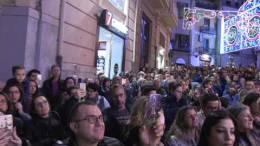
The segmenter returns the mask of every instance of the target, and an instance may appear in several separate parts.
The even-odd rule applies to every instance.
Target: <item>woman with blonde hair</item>
[[[160,101],[161,96],[158,94],[153,94],[149,96],[143,96],[139,98],[138,99],[134,104],[130,118],[130,122],[128,131],[127,136],[127,140],[125,144],[129,146],[159,146],[163,145],[161,142],[161,137],[163,136],[165,127],[165,119],[164,114]]]
[[[180,109],[176,116],[176,118],[166,136],[166,141],[167,145],[172,146],[196,146],[199,137],[198,126],[197,117],[197,113],[195,107],[191,106],[185,106],[181,108]]]

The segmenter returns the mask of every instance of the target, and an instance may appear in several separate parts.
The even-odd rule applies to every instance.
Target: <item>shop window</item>
[[[118,75],[122,70],[123,72],[124,56],[124,39],[120,37],[116,34],[102,27],[100,27],[99,32],[99,39],[98,43],[99,45],[97,59],[97,73],[104,73],[107,77],[112,78],[116,75]],[[117,71],[114,69],[117,68]]]

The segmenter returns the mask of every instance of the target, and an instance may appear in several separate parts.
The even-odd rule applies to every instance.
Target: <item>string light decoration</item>
[[[221,54],[243,50],[245,49],[259,47],[260,45],[260,34],[259,30],[260,22],[260,0],[249,0],[243,4],[239,9],[237,15],[232,17],[226,17],[223,24],[222,29],[225,31],[222,31],[222,39],[220,51]]]
[[[201,20],[201,19],[206,18],[224,17],[224,19],[232,18],[233,17],[239,15],[237,16],[243,15],[249,11],[255,8],[257,8],[259,12],[260,6],[260,0],[247,0],[239,9],[238,11],[229,11],[215,10],[211,10],[200,8],[194,7],[196,8],[191,8],[185,7],[184,10],[184,16],[183,25],[183,29],[188,30],[190,30],[194,24],[195,24]]]
[[[187,30],[191,30],[193,25],[194,25],[202,19],[205,18],[210,18],[210,19],[218,17],[222,19],[222,29],[221,36],[222,34],[220,52],[221,54],[240,50],[249,48],[258,47],[260,46],[260,19],[260,0],[248,0],[236,11],[227,11],[211,10],[199,8],[193,8],[193,9],[185,7],[184,12],[183,29]]]

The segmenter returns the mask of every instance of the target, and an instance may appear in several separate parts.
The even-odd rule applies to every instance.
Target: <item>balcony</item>
[[[177,9],[176,2],[173,0],[163,0],[161,1],[165,1],[167,7],[166,7],[162,9],[160,9],[159,17],[160,17],[161,22],[165,24],[165,26],[169,27],[173,27],[177,25]]]
[[[211,34],[212,35],[216,35],[216,30],[212,28],[208,27],[210,26],[204,25],[202,27],[201,25],[199,29],[201,33]]]

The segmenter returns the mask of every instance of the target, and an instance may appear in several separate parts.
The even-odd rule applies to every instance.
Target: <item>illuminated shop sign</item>
[[[121,22],[114,18],[112,13],[111,13],[107,10],[103,10],[101,15],[100,20],[101,24],[113,30],[121,33],[125,35],[127,34],[128,30],[128,28]]]

